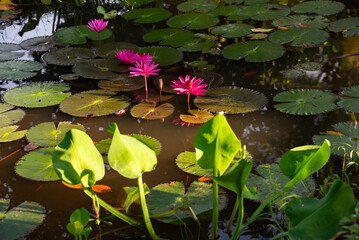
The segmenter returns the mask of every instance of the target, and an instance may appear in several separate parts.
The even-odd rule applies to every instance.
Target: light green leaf
[[[9,142],[14,141],[20,139],[25,136],[25,135],[27,131],[28,130],[16,131],[19,127],[20,126],[14,125],[12,126],[8,126],[0,128],[0,143],[3,142]]]
[[[15,107],[9,104],[0,104],[0,128],[3,127],[14,124],[22,120],[25,115],[25,113],[22,109],[11,110]]]
[[[124,208],[126,213],[128,213],[130,206],[136,201],[140,199],[139,191],[138,187],[124,187],[124,189],[127,195],[125,203],[125,207]],[[146,183],[143,183],[143,187],[145,195],[146,195],[151,192],[150,191],[150,190]]]

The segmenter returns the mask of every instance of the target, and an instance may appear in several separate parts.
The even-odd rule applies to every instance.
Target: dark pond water
[[[346,54],[359,52],[359,37],[344,38],[331,32],[331,37],[325,46],[310,48],[296,48],[285,45],[287,53],[276,61],[260,63],[247,63],[242,60],[234,61],[226,59],[219,55],[184,53],[184,60],[175,66],[182,66],[187,62],[202,59],[215,66],[214,71],[224,76],[224,85],[250,88],[265,94],[269,101],[261,110],[255,112],[226,116],[235,133],[253,156],[254,167],[263,163],[278,163],[282,154],[293,147],[312,143],[312,136],[328,130],[332,124],[353,119],[352,115],[339,108],[328,113],[310,116],[285,115],[274,108],[272,99],[277,93],[294,88],[313,88],[326,90],[336,94],[346,87],[359,85],[358,56],[334,59],[329,59]],[[128,111],[122,116],[112,115],[87,119],[74,117],[60,111],[58,106],[35,109],[24,108],[26,116],[19,124],[21,129],[28,129],[40,123],[52,121],[56,122],[67,121],[83,124],[94,141],[98,141],[112,137],[105,129],[112,121],[117,123],[121,132],[125,134],[132,133],[148,135],[158,139],[162,145],[162,150],[158,158],[158,165],[154,171],[144,174],[144,180],[150,187],[172,181],[182,181],[188,183],[198,178],[184,173],[176,166],[175,161],[178,154],[186,150],[192,151],[194,137],[200,126],[189,127],[176,125],[171,122],[182,113],[186,112],[186,96],[178,95],[169,101],[175,106],[175,112],[163,120],[142,120],[133,118]],[[9,198],[13,207],[26,200],[38,202],[46,208],[47,215],[44,223],[25,239],[72,239],[65,227],[72,211],[81,207],[91,209],[91,201],[82,191],[66,188],[59,182],[37,182],[24,179],[15,173],[14,166],[17,160],[26,153],[23,148],[29,143],[24,139],[7,143],[0,143],[0,198]],[[23,11],[9,19],[1,18],[0,42],[19,43],[32,37],[50,35],[59,28],[76,24],[87,24],[88,20],[99,17],[96,11],[97,2],[86,2],[81,9],[65,3],[62,8],[55,6],[36,6],[18,7]],[[142,40],[142,35],[156,28],[165,27],[165,23],[155,24],[134,24],[118,16],[110,21],[109,25],[117,41],[134,43],[141,47],[150,45]],[[60,81],[58,76],[65,73],[71,73],[71,67],[62,67],[46,64],[41,58],[41,54],[27,52],[21,59],[40,61],[44,67],[40,74],[29,80],[17,81],[0,81],[0,94],[24,83],[39,81]],[[115,171],[108,169],[105,178],[98,183],[111,186],[113,192],[100,195],[110,202],[120,202],[124,200],[125,194],[122,188],[126,186],[136,186],[136,181],[123,178]],[[197,239],[198,228],[189,224],[190,234],[182,227],[155,223],[155,228],[161,236],[171,239]],[[283,77],[280,71],[291,67],[302,61],[313,61],[324,63],[321,70],[307,72],[305,77],[295,80]],[[106,235],[103,239],[127,239],[146,238],[145,233],[115,221],[112,227],[104,228],[103,233],[121,227],[119,231]],[[252,224],[242,239],[264,239],[271,236],[266,223]],[[72,93],[98,88],[96,80],[80,78],[69,82]],[[357,16],[359,6],[356,1],[344,1],[347,7],[345,11],[327,18],[332,20],[349,16]],[[230,239],[225,230],[231,210],[226,210],[220,214],[220,239]],[[176,13],[175,6],[182,1],[158,1],[153,5],[163,6]],[[103,6],[108,10],[115,9],[121,14],[129,10],[116,3],[103,2]],[[208,222],[201,226],[201,239],[209,239],[210,230]],[[271,27],[265,22],[253,21],[256,27]],[[246,215],[256,205],[246,201]],[[301,1],[279,1],[274,1],[292,6]],[[229,207],[233,205],[234,197],[230,195]],[[164,67],[161,73],[169,67]],[[235,40],[226,40],[231,43]],[[5,157],[14,152],[10,157]]]

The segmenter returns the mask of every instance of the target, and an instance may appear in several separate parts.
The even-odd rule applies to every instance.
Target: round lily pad
[[[37,108],[51,106],[58,104],[71,95],[71,93],[63,93],[69,90],[69,86],[65,83],[53,82],[34,82],[34,83],[22,85],[12,89],[8,90],[3,96],[4,100],[8,103],[16,106],[32,108]]]
[[[241,7],[234,5],[226,5],[228,6],[223,6],[215,9],[210,12],[212,14],[218,16],[228,16],[235,15],[236,13],[236,11]]]
[[[55,32],[53,35],[55,38],[55,40],[61,43],[66,44],[79,45],[87,43],[87,38],[97,41],[98,39],[98,33],[89,29],[86,25],[78,25],[80,26],[75,26],[71,27],[63,28]],[[112,36],[112,32],[108,29],[107,28],[101,32],[100,35],[101,40],[104,40]]]
[[[74,73],[82,77],[92,79],[107,79],[119,77],[118,76],[119,73],[124,73],[128,72],[128,67],[127,65],[123,65],[120,61],[113,59],[95,59],[88,61],[77,64],[72,69]]]
[[[185,52],[189,52],[204,51],[209,49],[215,45],[216,43],[215,41],[211,40],[205,40],[197,38],[194,38],[178,49],[181,51]]]
[[[135,106],[131,109],[131,115],[136,118],[139,118],[151,120],[160,119],[167,117],[172,114],[174,110],[174,106],[168,103],[163,104],[158,106],[157,108],[156,103],[148,102],[150,103],[141,103]]]
[[[57,50],[45,53],[43,56],[43,60],[48,63],[51,64],[57,65],[64,66],[74,65],[89,59],[95,58],[96,56],[93,50],[86,48],[74,48],[70,47],[68,48],[61,48]]]
[[[9,43],[0,43],[0,61],[17,59],[18,58],[22,57],[25,53],[24,52],[20,52],[18,51],[23,49],[17,44]]]
[[[116,78],[109,80],[101,80],[98,84],[98,85],[101,89],[115,91],[121,92],[122,91],[133,91],[141,88],[144,87],[144,79],[141,77],[129,77],[128,75],[122,74],[120,76],[119,74]]]
[[[111,114],[119,111],[125,108],[129,105],[129,98],[125,96],[116,96],[115,92],[104,90],[93,90],[89,91],[81,92],[72,96],[68,98],[60,104],[60,110],[70,115],[81,117],[92,116],[101,116]]]
[[[53,168],[52,159],[52,154],[55,148],[51,147],[49,148],[43,148],[37,149],[31,152],[24,156],[16,163],[15,168],[16,173],[22,177],[28,179],[36,181],[55,181],[60,179]]]
[[[27,131],[28,130],[16,131],[19,127],[18,125],[11,125],[13,126],[8,126],[0,128],[0,143],[3,142],[9,142],[14,141],[20,139],[24,137]]]
[[[244,0],[224,0],[225,3],[232,4],[240,4],[244,2]]]
[[[303,89],[299,89],[297,90],[293,90],[280,93],[275,96],[273,100],[277,102],[283,102],[285,103],[276,104],[274,107],[279,111],[291,114],[306,115],[313,115],[330,111],[335,109],[338,106],[334,103],[337,101],[337,97],[331,93],[325,92],[321,90]]]
[[[73,80],[77,80],[79,77],[75,74],[63,74],[58,77],[62,80],[70,81]]]
[[[283,44],[291,42],[290,46],[303,47],[310,46],[320,44],[324,42],[328,39],[329,35],[326,31],[318,29],[310,28],[295,28],[297,29],[281,30],[272,33],[269,37],[269,39],[271,42]]]
[[[313,28],[322,29],[326,27],[329,24],[330,20],[322,16],[310,15],[293,15],[285,17],[284,17],[277,19],[272,22],[273,25],[279,27],[279,26],[283,27],[292,28]]]
[[[39,36],[41,37],[36,37],[25,40],[20,43],[21,48],[32,51],[41,52],[46,52],[55,46],[55,38],[52,36]]]
[[[261,62],[270,61],[276,59],[280,57],[284,54],[285,50],[280,44],[263,41],[251,41],[249,42],[242,42],[229,45],[225,47],[222,51],[223,56],[229,59],[235,60],[239,60],[245,57],[245,62]]]
[[[194,213],[199,217],[206,212],[209,212],[212,208],[212,184],[203,182],[193,182],[190,187],[186,188],[182,182],[173,182],[169,183],[161,184],[152,188],[149,194],[146,196],[149,210],[151,214],[166,212],[175,208],[188,206],[192,208]],[[190,219],[190,214],[187,212],[179,212],[167,217],[158,219],[159,221],[169,223],[176,224],[183,223],[183,221]],[[218,196],[219,200],[218,210],[221,210],[225,207],[227,200],[225,193],[220,191]]]
[[[230,87],[219,87],[208,89],[205,96],[199,96],[194,100],[194,104],[200,109],[204,109],[211,112],[223,112],[229,114],[234,114],[250,112],[255,111],[259,109],[264,106],[267,102],[267,98],[263,94],[253,90],[244,88]]]
[[[244,4],[247,5],[248,5],[263,4],[268,2],[271,0],[245,0]]]
[[[292,7],[292,11],[296,12],[297,13],[310,13],[317,14],[323,16],[332,15],[341,12],[345,7],[344,3],[333,1],[328,1],[320,0],[318,1],[308,1],[300,3],[299,4]]]
[[[205,13],[185,13],[187,14],[183,14],[175,16],[167,20],[167,25],[174,28],[186,28],[192,30],[196,30],[208,28],[213,26],[217,24],[219,21],[218,17]]]
[[[244,20],[249,19],[262,21],[265,20],[271,20],[286,16],[290,13],[290,10],[288,6],[277,4],[254,4],[256,5],[251,5],[246,7],[240,8],[236,11],[236,15],[235,16],[231,15],[232,19],[229,20]]]
[[[141,9],[137,9],[133,10],[122,15],[122,17],[126,19],[127,20],[131,20],[135,19],[134,22],[139,23],[153,23],[162,21],[170,17],[171,16],[171,12],[165,9],[155,8],[145,8]]]
[[[355,86],[346,89],[341,92],[342,95],[353,97],[354,98],[341,98],[339,102],[337,104],[342,108],[347,111],[352,112],[359,113],[359,86]]]
[[[78,130],[85,131],[85,127],[79,124],[71,124],[71,122],[59,122],[57,129],[54,122],[45,122],[32,127],[29,129],[26,135],[28,141],[34,143],[39,146],[55,146],[57,145],[64,139],[66,132],[72,129],[76,129]]]
[[[119,52],[125,50],[133,50],[134,52],[138,52],[139,48],[138,46],[132,43],[124,42],[112,42],[110,43],[106,43],[102,45],[98,48],[96,49],[96,53],[99,57],[104,58],[115,58],[115,55]]]
[[[210,0],[193,0],[189,1],[183,2],[177,5],[177,9],[180,11],[185,12],[197,11],[195,10],[202,12],[207,12],[213,10],[218,6],[217,2]]]
[[[161,45],[176,47],[180,47],[193,38],[194,34],[190,31],[182,29],[178,29],[166,28],[168,29],[163,29],[155,30],[151,32],[147,33],[143,36],[143,40],[150,43],[159,42],[158,44]]]
[[[350,18],[340,19],[331,23],[328,28],[330,31],[337,32],[344,32],[344,36],[346,37],[351,36],[359,36],[359,18],[357,17],[354,17]]]
[[[181,52],[174,48],[168,47],[144,47],[140,49],[140,53],[145,53],[149,54],[154,57],[153,58],[152,60],[157,64],[159,64],[159,66],[166,66],[174,64],[182,60],[183,59],[183,55]]]
[[[204,123],[211,119],[214,115],[208,111],[202,110],[193,109],[188,111],[191,115],[182,114],[180,115],[180,119],[184,122],[192,123],[195,124],[199,124]]]
[[[228,38],[232,38],[241,37],[246,35],[252,33],[251,29],[255,28],[254,27],[250,25],[244,24],[235,23],[231,24],[228,24],[214,27],[211,31],[212,34],[216,35],[220,35],[223,37]]]
[[[38,71],[42,69],[42,65],[40,63],[32,61],[22,60],[14,60],[10,61],[0,62],[0,80],[20,80],[30,78],[36,75],[37,73],[32,71]]]
[[[0,104],[0,128],[3,127],[14,124],[22,120],[25,115],[25,113],[22,109],[11,110],[15,107],[9,104]]]

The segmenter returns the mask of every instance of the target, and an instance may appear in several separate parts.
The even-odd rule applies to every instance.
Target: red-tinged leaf
[[[276,27],[280,30],[288,30],[289,28],[281,26]]]
[[[37,149],[39,146],[36,144],[31,142],[24,147],[24,151],[31,151]]]
[[[82,189],[81,183],[74,185],[69,184],[63,181],[62,180],[63,185],[67,186],[68,187],[74,189]]]
[[[90,114],[85,117],[84,118],[84,119],[88,119],[92,118],[93,114]]]
[[[294,26],[298,28],[311,28],[311,26],[307,24],[298,23],[294,23]]]
[[[201,177],[196,181],[200,182],[204,182],[212,180],[212,177],[207,177],[203,176]]]

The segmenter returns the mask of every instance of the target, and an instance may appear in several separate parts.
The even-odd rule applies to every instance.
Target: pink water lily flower
[[[119,51],[115,56],[116,57],[124,64],[131,64],[135,62],[134,59],[134,55],[135,57],[133,50],[127,50],[129,51],[121,50],[123,51]]]
[[[90,21],[89,20],[87,27],[93,31],[98,32],[98,42],[100,47],[101,45],[100,33],[107,27],[108,23],[108,21],[103,21],[103,19],[95,19]]]
[[[136,53],[133,57],[133,61],[136,62],[151,62],[153,58],[153,56],[150,56],[150,54],[145,55],[147,54],[145,53]]]

